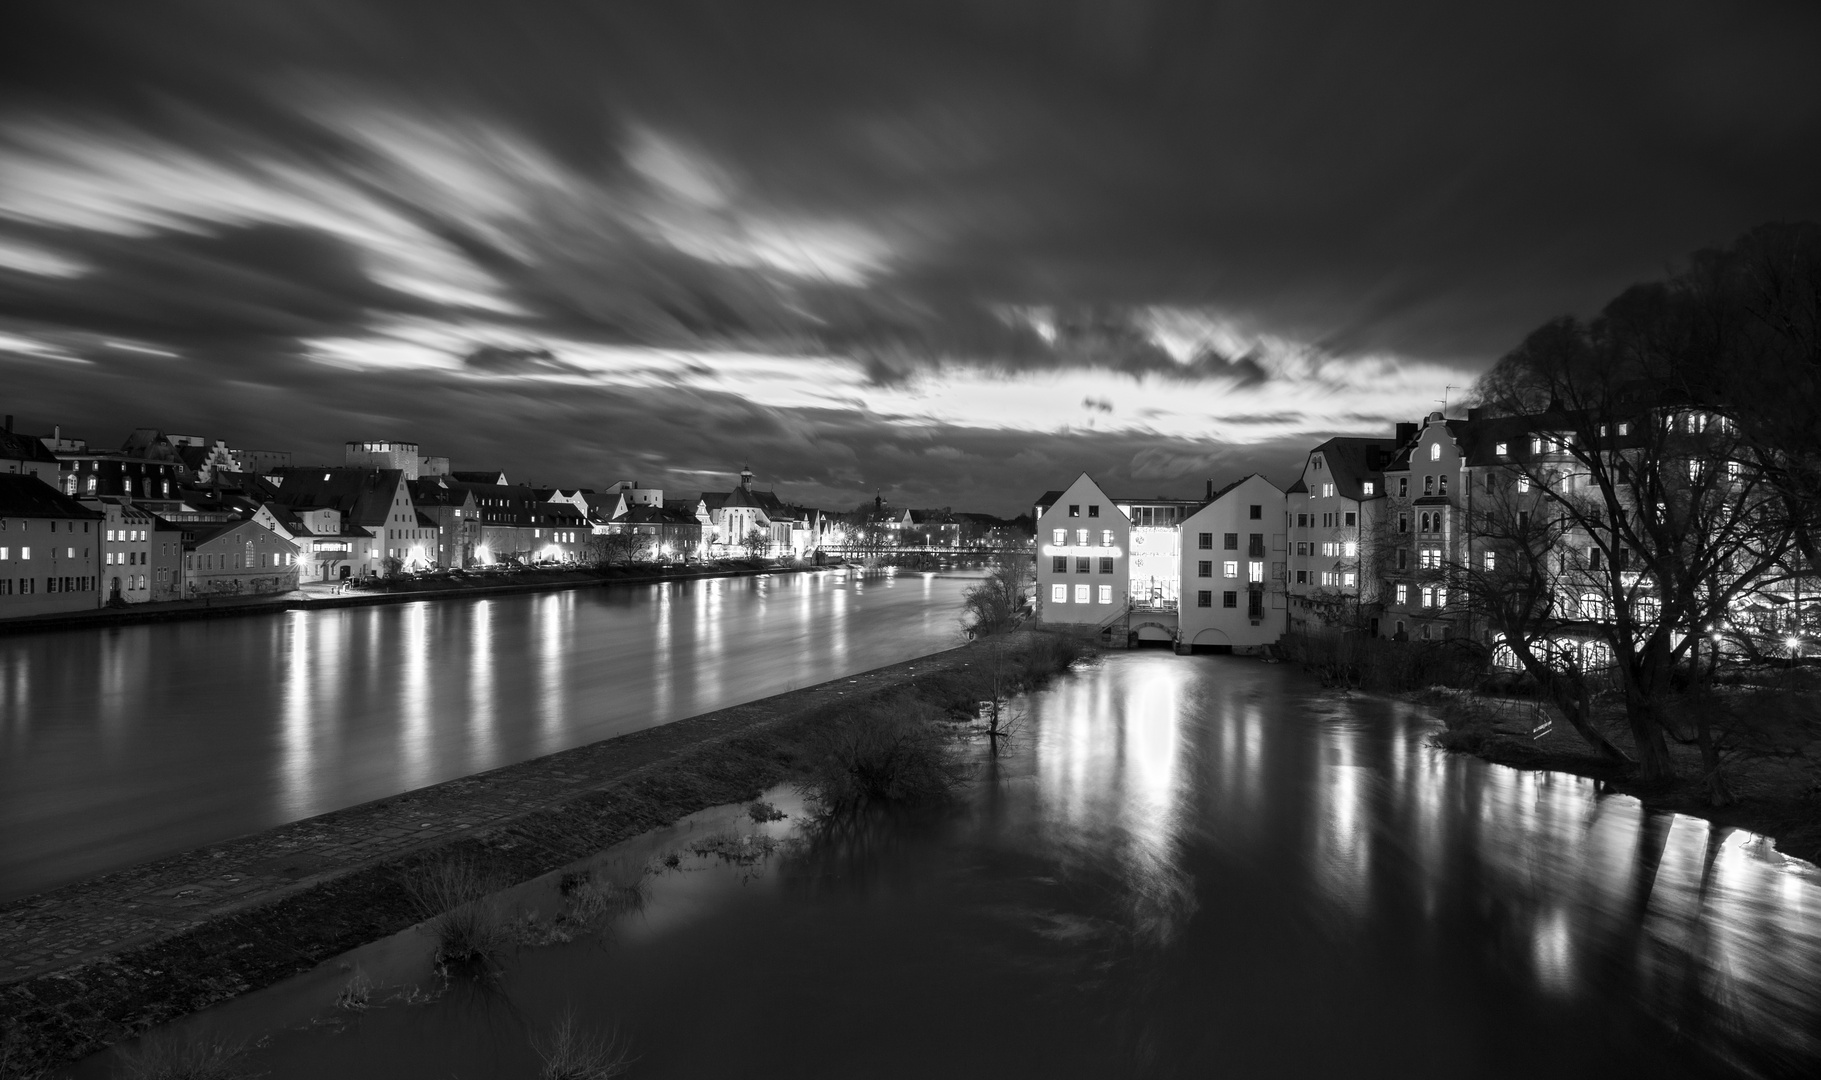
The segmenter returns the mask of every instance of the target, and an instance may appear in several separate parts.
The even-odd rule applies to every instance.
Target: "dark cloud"
[[[1766,219],[1821,217],[1821,74],[1808,56],[1821,31],[1814,5],[1724,4],[1339,7],[1114,0],[878,5],[671,2],[659,5],[281,2],[144,4],[61,0],[24,5],[0,46],[0,330],[74,353],[85,365],[0,354],[19,412],[241,433],[332,450],[350,429],[408,429],[474,463],[540,462],[522,440],[549,436],[604,468],[707,470],[772,451],[782,476],[832,493],[952,482],[981,493],[1096,462],[1136,480],[1227,461],[1215,444],[1146,448],[1117,433],[1040,435],[884,425],[862,413],[778,412],[692,390],[715,376],[714,350],[843,357],[888,389],[959,368],[995,373],[1096,372],[1161,388],[1197,383],[1259,397],[1250,417],[1305,416],[1309,431],[1389,423],[1347,401],[1328,415],[1268,356],[1231,338],[1160,346],[1156,311],[1211,312],[1248,339],[1281,338],[1339,357],[1437,361],[1461,383],[1552,314],[1593,310],[1626,284]],[[581,373],[562,343],[676,349],[671,387],[635,394],[538,380]],[[405,376],[362,367],[359,347],[407,324],[441,328],[449,370]],[[218,193],[156,166],[204,162],[244,181]],[[356,343],[349,367],[309,359],[323,340]],[[83,268],[63,275],[20,268],[20,249]],[[112,337],[175,354],[175,359],[99,346]]]

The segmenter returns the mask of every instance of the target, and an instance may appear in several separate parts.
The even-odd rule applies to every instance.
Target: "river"
[[[981,771],[958,807],[922,818],[865,820],[805,839],[790,791],[773,794],[791,819],[757,827],[736,808],[707,813],[604,853],[587,867],[597,880],[643,881],[644,904],[577,940],[518,951],[492,987],[444,986],[429,973],[428,937],[411,931],[185,1022],[177,1032],[264,1038],[248,1065],[272,1077],[537,1076],[534,1044],[566,1011],[586,1030],[617,1032],[640,1077],[1216,1076],[1559,1077],[1815,1076],[1821,1025],[1821,884],[1814,869],[1748,834],[1659,813],[1570,775],[1520,772],[1429,748],[1434,721],[1407,704],[1325,691],[1285,664],[1147,652],[1109,655],[1019,703],[1025,727],[1009,756]],[[759,831],[796,844],[745,865],[691,852],[705,836]],[[513,904],[548,917],[561,904],[554,876],[518,889]],[[357,967],[374,985],[370,1009],[350,1012],[332,1004]],[[105,1055],[77,1075],[104,1076]]]
[[[182,850],[959,645],[960,592],[975,578],[964,574],[828,571],[470,598],[0,637],[0,901]]]

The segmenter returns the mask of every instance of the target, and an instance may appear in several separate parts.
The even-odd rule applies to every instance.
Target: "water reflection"
[[[880,588],[861,595],[815,573],[360,608],[0,638],[0,898],[8,898],[257,829],[958,645],[954,616],[967,575],[942,575],[923,590]]]
[[[1814,1075],[1821,1058],[1821,923],[1815,871],[1745,834],[1643,809],[1575,778],[1490,767],[1429,749],[1422,716],[1394,703],[1326,695],[1287,670],[1237,658],[1114,655],[1019,704],[1028,724],[1009,757],[986,763],[964,804],[948,812],[855,818],[807,833],[802,850],[753,868],[690,860],[650,877],[648,906],[607,938],[520,954],[505,978],[512,1021],[478,1023],[470,1006],[395,1011],[328,1034],[309,1026],[331,996],[255,995],[208,1018],[249,1034],[293,1026],[257,1064],[275,1077],[441,1075],[522,1059],[525,1037],[568,1007],[618,1024],[633,1040],[641,1075],[1450,1076]],[[667,840],[647,838],[601,858],[647,860]],[[400,979],[428,971],[420,953]],[[714,828],[743,824],[735,807]]]

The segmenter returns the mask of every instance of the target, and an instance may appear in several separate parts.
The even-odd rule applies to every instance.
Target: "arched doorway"
[[[1132,627],[1127,644],[1130,648],[1152,647],[1168,647],[1172,645],[1175,635],[1172,629],[1155,622],[1143,622]]]
[[[1233,649],[1229,636],[1222,630],[1215,628],[1204,628],[1196,633],[1190,644],[1190,652],[1230,654]]]

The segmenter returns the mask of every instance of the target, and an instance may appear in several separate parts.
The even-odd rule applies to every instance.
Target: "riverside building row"
[[[83,544],[63,543],[54,561],[46,543],[0,542],[0,618],[131,604],[288,592],[308,583],[339,583],[404,573],[484,567],[623,562],[688,562],[734,556],[828,559],[861,558],[907,549],[953,551],[1005,542],[1016,525],[983,515],[897,509],[877,500],[848,514],[792,504],[756,484],[751,469],[742,468],[736,487],[679,498],[633,480],[600,489],[539,487],[511,482],[501,470],[454,470],[447,458],[422,454],[415,442],[381,439],[346,442],[340,465],[295,465],[289,452],[239,450],[220,441],[144,428],[133,430],[119,450],[103,450],[56,427],[48,437],[15,433],[10,415],[0,433],[0,477],[15,481],[0,490],[0,521],[13,537],[26,533],[87,536]]]
[[[1036,612],[1043,622],[1100,627],[1116,642],[1170,642],[1180,650],[1259,651],[1287,634],[1345,633],[1399,640],[1471,639],[1501,654],[1501,641],[1459,588],[1469,578],[1482,587],[1551,521],[1545,564],[1558,642],[1595,668],[1611,661],[1594,628],[1612,619],[1612,580],[1635,587],[1644,569],[1601,526],[1598,510],[1577,525],[1561,525],[1560,503],[1594,487],[1575,440],[1592,438],[1615,476],[1625,476],[1642,427],[1653,424],[1691,439],[1726,422],[1717,412],[1658,404],[1596,422],[1555,409],[1535,416],[1490,416],[1475,408],[1454,419],[1435,411],[1416,423],[1398,424],[1390,435],[1333,437],[1308,450],[1297,477],[1283,490],[1254,474],[1191,501],[1112,494],[1087,474],[1036,499]],[[1767,580],[1773,584],[1746,594],[1714,632],[1726,630],[1796,653],[1821,634],[1821,578],[1794,553]],[[1649,620],[1650,589],[1632,588],[1640,622]]]

